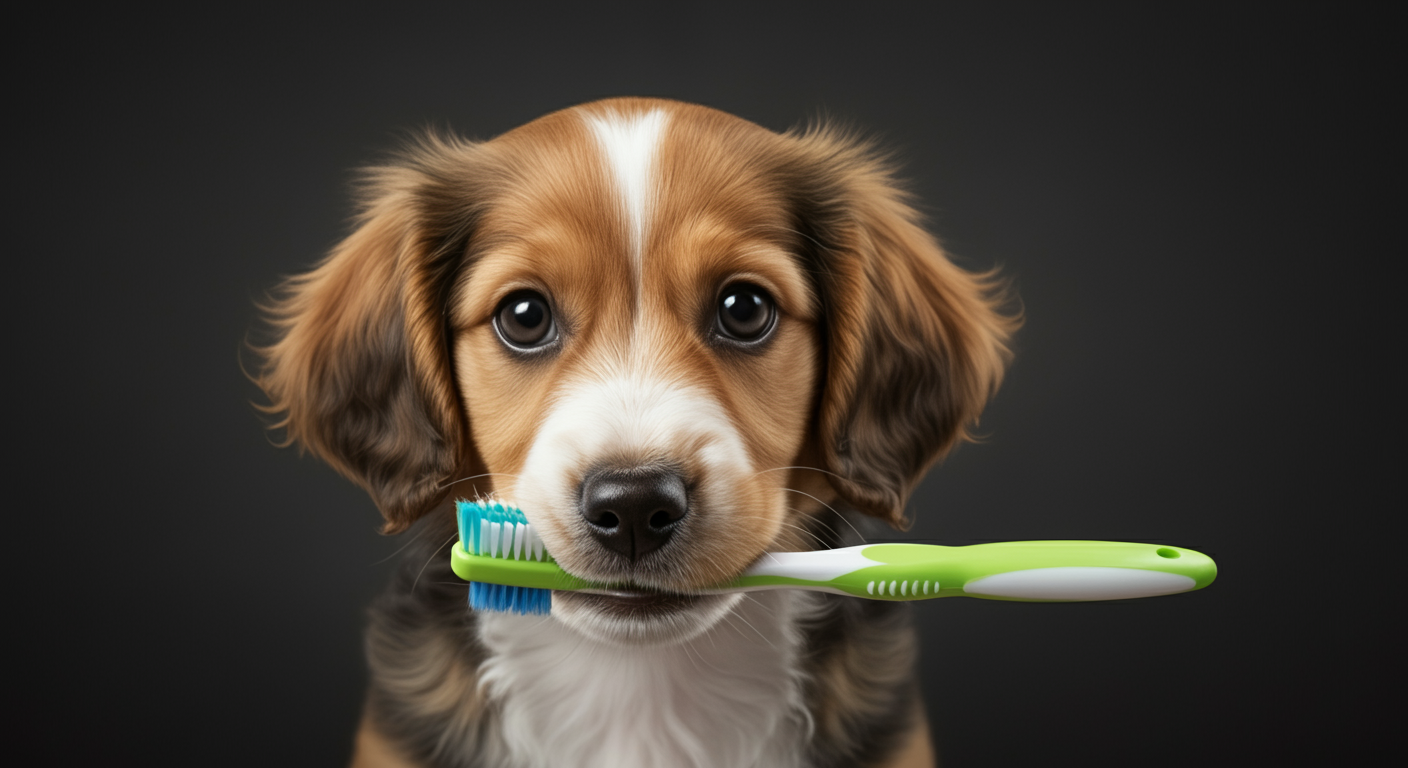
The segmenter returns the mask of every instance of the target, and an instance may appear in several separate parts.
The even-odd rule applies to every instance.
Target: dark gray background
[[[981,425],[987,442],[960,448],[915,494],[912,538],[954,544],[1013,539],[1084,538],[1164,542],[1201,549],[1219,561],[1220,581],[1199,593],[1126,603],[1035,605],[953,600],[916,605],[924,637],[921,673],[940,754],[948,766],[1312,763],[1355,759],[1403,721],[1388,645],[1389,617],[1402,612],[1390,481],[1401,478],[1402,344],[1390,268],[1404,253],[1384,222],[1402,206],[1387,185],[1402,156],[1388,144],[1389,107],[1402,100],[1384,20],[1347,11],[1030,8],[984,4],[980,11],[881,5],[517,6],[449,3],[310,13],[246,5],[155,13],[122,4],[16,27],[11,76],[9,302],[11,446],[7,625],[24,647],[10,658],[13,740],[42,746],[56,763],[337,765],[348,755],[364,682],[359,636],[364,606],[386,577],[397,542],[376,535],[377,514],[363,494],[316,462],[270,446],[237,360],[258,300],[283,276],[307,267],[347,231],[350,173],[429,124],[485,139],[554,109],[609,95],[665,96],[706,103],[779,130],[821,114],[845,120],[895,147],[940,236],[964,265],[1006,268],[1027,310],[1014,367]]]

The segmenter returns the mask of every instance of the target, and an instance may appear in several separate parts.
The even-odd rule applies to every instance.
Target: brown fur
[[[885,163],[865,144],[826,128],[777,134],[713,110],[675,103],[619,100],[607,104],[618,110],[668,109],[671,121],[656,165],[663,189],[645,250],[659,255],[644,274],[640,317],[636,316],[609,184],[576,111],[558,112],[483,144],[431,136],[365,177],[357,229],[311,272],[289,281],[269,312],[278,334],[257,377],[288,436],[366,489],[384,513],[387,533],[402,532],[449,497],[500,490],[518,470],[562,380],[618,364],[628,343],[648,349],[656,367],[706,390],[742,425],[753,466],[780,469],[738,482],[736,502],[754,524],[738,534],[722,528],[690,540],[693,564],[677,588],[705,585],[737,573],[768,548],[805,548],[824,505],[842,502],[896,526],[904,526],[904,501],[926,470],[963,438],[1000,382],[1016,320],[998,310],[1004,298],[995,279],[956,268],[923,228]],[[840,600],[809,646],[810,701],[819,737],[833,755],[886,755],[909,731],[894,724],[896,707],[913,709],[912,640],[903,611],[887,604]],[[405,595],[381,607],[369,643],[374,681],[372,710],[402,742],[432,739],[436,727],[469,733],[493,720],[475,685],[478,652],[462,608]],[[767,288],[779,304],[779,327],[762,355],[713,349],[701,340],[721,280],[741,278]],[[489,320],[500,298],[519,288],[550,294],[574,342],[557,356],[528,363],[503,357]],[[776,510],[765,501],[781,487],[796,493],[793,503]],[[544,535],[551,545],[573,535],[548,523]],[[562,547],[562,564],[573,571],[571,547]]]

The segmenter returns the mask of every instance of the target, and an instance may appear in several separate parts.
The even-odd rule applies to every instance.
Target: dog
[[[483,143],[430,133],[364,176],[356,229],[315,268],[288,281],[266,309],[274,331],[256,376],[285,435],[367,490],[384,516],[386,534],[413,530],[414,542],[390,588],[372,609],[367,645],[371,681],[353,760],[357,766],[915,766],[932,764],[933,753],[914,674],[916,642],[906,605],[789,590],[706,596],[694,591],[737,575],[765,554],[858,544],[862,517],[904,528],[907,495],[932,464],[966,437],[1003,376],[1016,320],[998,276],[959,269],[925,229],[887,161],[866,142],[823,124],[780,134],[711,108],[666,100],[612,99],[560,110]],[[626,586],[612,595],[554,592],[550,617],[473,612],[449,566],[453,498],[506,498],[522,508],[561,567],[582,578]]]

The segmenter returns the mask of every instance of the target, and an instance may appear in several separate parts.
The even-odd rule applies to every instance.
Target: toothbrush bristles
[[[529,559],[540,561],[547,559],[541,539],[521,511],[514,507],[497,502],[460,500],[455,503],[461,542],[470,554],[509,559]],[[544,615],[551,611],[551,590],[475,582],[470,582],[469,605],[474,610],[517,613],[527,615]]]
[[[476,582],[470,582],[469,605],[475,611],[511,612],[527,615],[548,615],[551,609],[551,590],[528,588]]]

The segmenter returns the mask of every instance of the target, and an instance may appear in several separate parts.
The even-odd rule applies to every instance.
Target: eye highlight
[[[510,348],[520,351],[532,351],[543,347],[555,341],[558,335],[551,308],[546,298],[537,292],[524,290],[512,293],[502,301],[493,318],[494,327],[500,338]]]
[[[768,336],[775,324],[776,308],[771,296],[763,289],[752,284],[740,283],[726,287],[720,294],[716,318],[716,331],[725,338],[740,342],[757,342]]]

